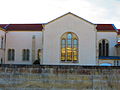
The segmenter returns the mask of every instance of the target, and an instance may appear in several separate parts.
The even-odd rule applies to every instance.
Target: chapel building
[[[19,64],[30,65],[34,64],[47,65],[90,65],[88,66],[102,65],[119,66],[120,64],[119,59],[120,61],[120,30],[115,27],[114,24],[94,24],[70,12],[53,20],[47,23],[39,24],[0,24],[0,64]]]

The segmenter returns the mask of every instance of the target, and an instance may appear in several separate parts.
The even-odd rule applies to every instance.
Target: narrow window
[[[29,49],[23,49],[23,53],[22,51],[23,55],[23,61],[29,61],[30,53]]]
[[[106,49],[105,44],[105,40],[102,41],[102,48],[103,46],[102,50],[103,48],[102,53],[104,57],[105,55],[105,47]]]
[[[15,57],[15,50],[13,49],[8,49],[8,60],[10,61],[14,61]]]
[[[41,49],[38,49],[37,56],[37,57],[39,61],[41,57]]]
[[[78,60],[78,56],[77,58],[78,54],[78,41],[79,40],[75,39],[73,41],[73,60],[76,60],[74,61]]]
[[[102,51],[101,47],[103,47],[101,45],[103,44],[99,43],[99,56],[102,56]]]
[[[1,39],[1,48],[3,48],[3,36]]]
[[[12,60],[14,60],[15,52],[13,48],[11,52],[12,54]]]
[[[67,38],[67,47],[66,51],[67,55],[67,59],[68,61],[72,61],[72,33],[68,33]]]
[[[25,59],[25,55],[26,57],[25,53],[26,55],[25,50],[24,48],[22,54],[23,58],[23,62]]]
[[[61,60],[64,61],[65,61],[66,57],[66,41],[67,40],[63,39],[61,41]]]
[[[74,62],[78,61],[78,37],[76,36],[77,35],[71,32],[66,32],[68,33],[63,34],[61,38],[61,61],[70,62]]]
[[[107,42],[106,45],[106,56],[110,55],[109,54],[109,50],[108,47],[109,49],[109,44]]]
[[[29,61],[30,53],[29,49],[27,49],[27,54],[26,58],[27,56],[26,60]]]

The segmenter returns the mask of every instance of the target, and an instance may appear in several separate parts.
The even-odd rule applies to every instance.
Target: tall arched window
[[[109,56],[109,44],[108,40],[104,39],[103,39],[99,41],[99,56]]]
[[[78,39],[77,35],[71,32],[66,32],[68,33],[63,34],[61,38],[61,61],[69,61],[72,62],[70,61],[74,62],[78,61]]]

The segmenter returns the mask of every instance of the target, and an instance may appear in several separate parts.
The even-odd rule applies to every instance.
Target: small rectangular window
[[[29,49],[23,49],[22,53],[23,55],[22,54],[23,60],[24,61],[29,61],[30,53]]]
[[[14,61],[15,57],[15,50],[13,49],[8,49],[8,61]]]

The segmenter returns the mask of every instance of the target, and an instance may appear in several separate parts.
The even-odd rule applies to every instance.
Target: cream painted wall
[[[45,26],[45,31],[42,33],[44,33],[43,54],[43,64],[61,65],[96,65],[96,32],[95,25],[92,24],[87,22],[82,19],[72,15],[73,14],[67,14],[67,15],[62,17],[62,18],[57,19],[57,20],[50,23],[46,25]],[[60,40],[61,36],[66,32],[73,32],[78,36],[79,40],[79,63],[61,63],[60,60]]]
[[[115,46],[117,44],[117,33],[116,32],[97,32],[97,44],[99,42],[99,40],[101,40],[101,39],[107,39],[109,41],[109,56],[115,56],[116,55],[116,49]],[[98,49],[97,50],[98,51]],[[98,45],[98,44],[97,45]]]
[[[42,49],[42,32],[38,32],[36,31],[34,32],[30,31],[32,32],[28,31],[9,31],[8,33],[7,31],[6,43],[7,41],[6,46],[6,55],[5,60],[6,58],[5,63],[8,64],[32,64],[32,38],[35,34],[35,43],[36,41],[35,46],[35,56],[36,54],[35,58],[37,59],[37,51],[38,49]],[[24,49],[29,49],[30,51],[30,60],[28,61],[23,61],[22,58],[22,50]],[[8,57],[7,53],[8,49],[15,49],[15,60],[13,61],[8,61]]]

